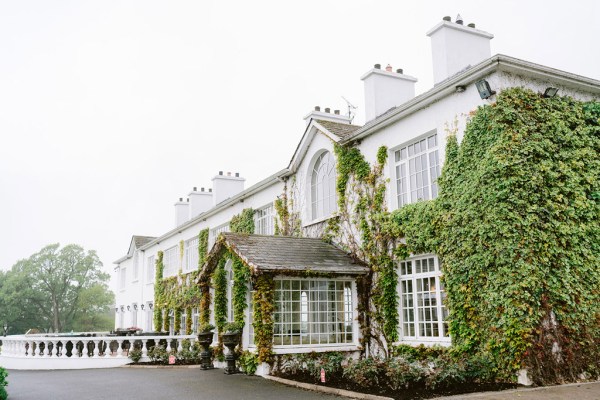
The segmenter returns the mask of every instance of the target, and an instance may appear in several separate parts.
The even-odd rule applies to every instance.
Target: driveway
[[[333,400],[341,398],[290,387],[258,377],[242,375],[225,375],[221,369],[206,371],[198,369],[184,369],[113,368],[107,369],[36,371],[26,371],[10,370],[8,378],[8,388],[9,400],[69,400],[144,399],[211,400],[215,399],[264,400],[304,399],[311,400]]]

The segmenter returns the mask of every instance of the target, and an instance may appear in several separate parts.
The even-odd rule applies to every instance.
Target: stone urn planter
[[[227,365],[225,369],[225,374],[235,374],[239,372],[236,366],[236,360],[235,347],[240,343],[240,339],[242,330],[242,326],[236,323],[228,323],[224,328],[224,332],[226,332],[222,334],[222,341],[224,345],[228,349],[228,353],[225,358]]]
[[[203,331],[198,333],[198,342],[202,347],[202,351],[200,355],[201,359],[201,369],[206,370],[214,368],[211,361],[211,352],[210,345],[213,343],[214,333],[211,329],[207,331]]]

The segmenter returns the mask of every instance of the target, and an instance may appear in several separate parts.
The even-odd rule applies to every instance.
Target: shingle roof
[[[269,236],[227,233],[223,233],[222,238],[212,250],[211,255],[220,251],[219,246],[227,246],[234,252],[255,271],[282,271],[309,271],[345,275],[360,275],[365,274],[370,270],[365,264],[355,259],[340,249],[319,239],[282,236]]]
[[[155,239],[156,239],[156,237],[144,236],[138,236],[134,235],[133,238],[134,243],[137,249],[144,245]]]
[[[331,133],[341,138],[343,138],[350,135],[356,131],[361,128],[361,126],[348,124],[340,123],[330,121],[320,120],[315,121],[326,129]]]

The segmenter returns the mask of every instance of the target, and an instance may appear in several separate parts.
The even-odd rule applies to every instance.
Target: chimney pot
[[[193,187],[193,191],[196,192],[197,191],[197,187]]]
[[[340,110],[334,110],[334,114],[339,115],[340,115]]]
[[[315,106],[314,109],[316,111],[320,111],[321,110],[320,106]]]
[[[458,14],[456,18],[456,24],[463,25],[463,20],[460,14]]]
[[[386,71],[388,72],[392,72],[393,70],[392,66],[389,64],[386,66]]]
[[[219,175],[223,175],[223,171],[219,171]]]
[[[189,203],[189,198],[187,198],[186,201],[187,202]]]
[[[201,192],[204,192],[205,190],[205,188],[203,187],[201,187]]]
[[[403,74],[403,69],[400,68],[395,71],[398,72],[396,73]]]
[[[179,202],[183,202],[183,198],[179,198]]]
[[[235,175],[235,177],[239,177],[239,172],[236,172]]]
[[[212,192],[212,188],[210,188],[208,190],[210,194]]]
[[[231,172],[227,172],[227,176],[231,176]]]
[[[379,64],[375,64],[374,67],[376,69],[381,69],[381,65]]]
[[[449,16],[445,16],[444,18],[443,16],[443,21],[451,21],[451,17]]]
[[[469,23],[467,26],[471,28],[475,28],[476,27],[475,23]]]
[[[325,108],[325,113],[330,113],[330,108]]]

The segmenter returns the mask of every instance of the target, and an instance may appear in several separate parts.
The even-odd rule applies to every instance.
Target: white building
[[[275,219],[274,200],[281,196],[286,186],[298,215],[302,237],[321,237],[328,220],[337,213],[334,142],[345,146],[353,142],[370,163],[374,164],[379,146],[386,145],[389,153],[384,176],[388,180],[387,207],[390,211],[412,202],[435,198],[437,194],[436,180],[444,160],[448,129],[456,129],[457,139],[461,140],[468,114],[479,106],[494,102],[495,93],[511,87],[524,87],[542,93],[548,88],[556,88],[561,94],[584,100],[598,99],[600,95],[599,81],[502,55],[491,56],[490,43],[492,34],[445,19],[426,33],[431,39],[435,87],[415,97],[415,78],[388,66],[384,69],[377,65],[362,76],[365,90],[366,122],[364,126],[351,125],[347,116],[317,108],[305,116],[306,130],[287,167],[249,188],[244,188],[244,179],[237,174],[219,172],[212,180],[212,188],[191,191],[187,199],[175,203],[175,227],[159,237],[133,236],[127,255],[116,261],[116,328],[136,326],[152,331],[156,257],[159,251],[163,251],[164,277],[187,274],[198,269],[198,235],[201,230],[209,228],[209,250],[220,233],[229,231],[230,218],[248,208],[255,210],[255,235],[275,235]],[[316,279],[276,276],[276,314],[274,351],[282,353],[326,349],[358,350],[360,340],[357,318],[357,293],[352,273],[342,271],[337,277]],[[443,292],[439,283],[440,267],[435,254],[420,254],[400,263],[398,288],[400,310],[399,341],[403,343],[449,343],[444,320]],[[338,341],[302,341],[302,333],[310,334],[308,326],[312,319],[306,315],[317,309],[316,299],[308,295],[313,290],[335,291],[333,297],[341,296],[340,309],[323,318],[342,318],[349,334],[337,335]],[[296,298],[291,293],[297,285],[299,306],[284,313],[280,305]],[[422,294],[407,288],[427,288],[428,295],[436,297],[426,305],[417,301]],[[251,323],[244,333],[244,347],[253,348]],[[198,312],[195,306],[191,317],[197,328]],[[234,245],[237,238],[227,235],[225,242]],[[244,320],[251,322],[251,303]],[[337,286],[322,285],[318,282],[338,282]],[[289,321],[291,329],[282,328]]]

